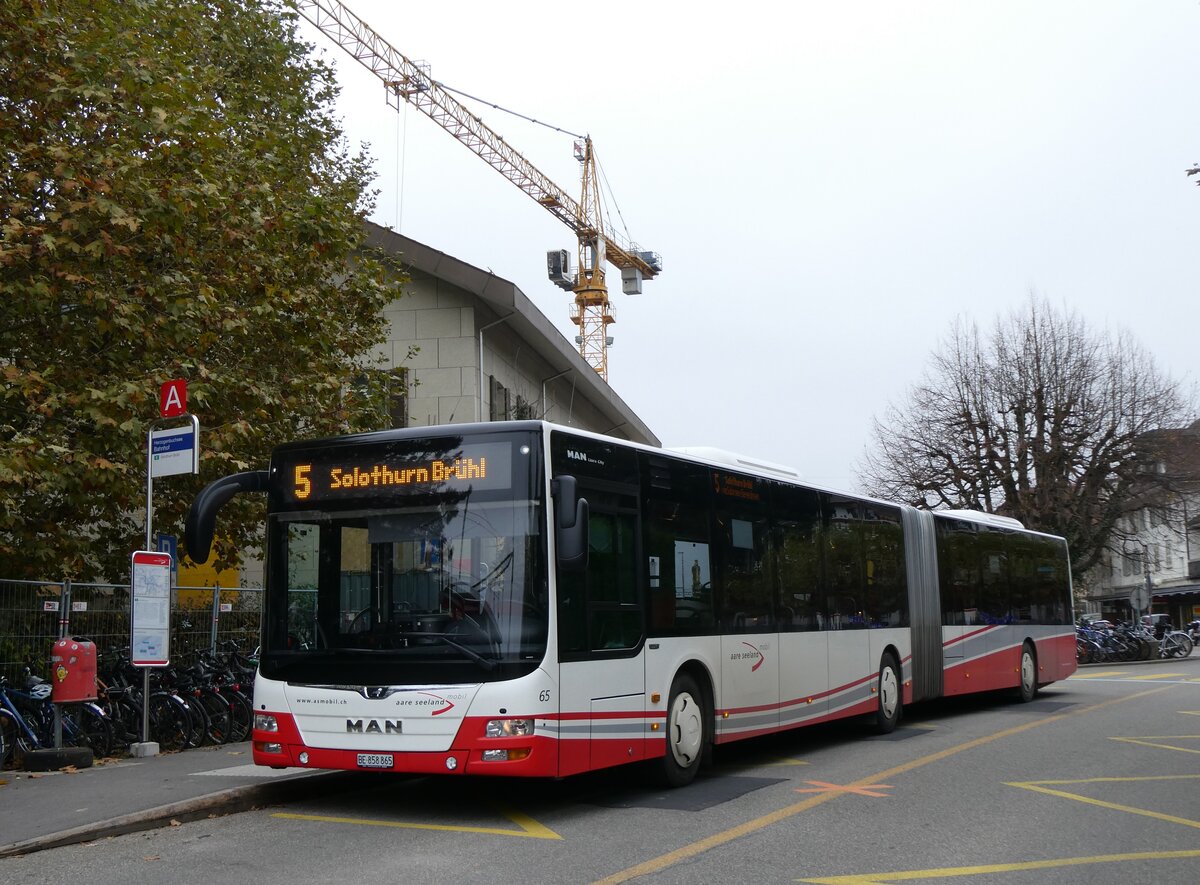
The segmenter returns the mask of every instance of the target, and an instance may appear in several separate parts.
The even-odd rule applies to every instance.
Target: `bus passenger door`
[[[560,673],[560,774],[564,775],[639,760],[645,757],[644,611],[638,581],[639,543],[636,498],[582,486],[580,492],[589,502],[589,558],[585,571],[557,570]]]

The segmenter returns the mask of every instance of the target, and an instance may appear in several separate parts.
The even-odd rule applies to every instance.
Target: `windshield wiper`
[[[424,633],[419,635],[437,639],[441,641],[464,654],[489,671],[494,670],[497,661],[486,658],[469,648],[449,638],[446,634],[436,633]]]

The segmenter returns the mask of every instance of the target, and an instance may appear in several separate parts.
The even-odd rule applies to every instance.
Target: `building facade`
[[[513,283],[387,229],[369,223],[368,244],[397,260],[410,277],[401,297],[387,308],[388,340],[376,350],[378,369],[394,372],[405,402],[391,410],[393,426],[415,426],[524,418],[543,419],[656,446],[660,440],[582,357],[576,348]]]
[[[1141,506],[1131,511],[1118,527],[1118,537],[1102,563],[1087,576],[1087,612],[1114,621],[1129,620],[1136,608],[1145,614],[1147,597],[1151,613],[1164,613],[1178,627],[1200,617],[1200,420],[1185,428],[1159,431],[1144,439],[1149,475],[1139,499]]]

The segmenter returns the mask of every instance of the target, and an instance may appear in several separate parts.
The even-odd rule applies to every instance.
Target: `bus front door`
[[[560,773],[564,775],[640,760],[645,757],[644,715],[645,701],[643,602],[638,584],[638,528],[636,507],[624,497],[588,489],[585,493],[589,503],[589,554],[587,567],[582,571],[557,570],[561,708]]]

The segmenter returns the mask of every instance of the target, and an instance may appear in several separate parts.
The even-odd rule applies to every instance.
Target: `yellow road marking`
[[[781,758],[767,764],[771,766],[798,766],[811,764],[809,761],[787,758]]]
[[[895,882],[1024,871],[1049,869],[1105,863],[1194,858],[1200,857],[1200,850],[1181,850],[1175,851],[1129,853],[1058,859],[1005,864],[984,865],[954,868],[931,869],[804,879],[796,880],[811,885],[887,885]]]
[[[839,793],[823,793],[782,808],[631,867],[595,882],[594,885],[614,885],[654,873],[804,812],[835,798]],[[1113,705],[1167,691],[1167,687],[1159,687],[1123,697],[1111,699],[1091,706],[1038,719],[948,748],[854,781],[851,786],[868,786],[1001,739],[1068,718],[1099,710]]]
[[[406,822],[292,813],[273,813],[272,817],[286,819],[406,829],[415,829],[454,832],[462,832],[556,840],[561,840],[561,836],[529,817],[517,811],[497,806],[498,811],[519,827],[518,830],[495,827],[478,827]]]
[[[1156,673],[1136,676],[1132,676],[1126,677],[1131,681],[1148,681],[1164,679],[1178,678],[1188,675],[1183,673]]]
[[[1174,750],[1187,753],[1200,753],[1200,749],[1175,746],[1170,744],[1156,743],[1156,741],[1172,740],[1173,741],[1200,740],[1200,736],[1150,736],[1143,738],[1119,737],[1110,737],[1111,740],[1152,747]]]
[[[1113,670],[1108,671],[1090,672],[1085,673],[1081,671],[1077,671],[1068,679],[1083,679],[1107,677],[1120,675],[1125,671]]]
[[[1024,783],[1046,785],[1067,785],[1093,783],[1123,783],[1153,781],[1200,779],[1200,774],[1182,775],[1132,776],[1107,776],[1077,779],[1048,780],[1029,782],[1016,782],[1009,785],[1020,785]]]
[[[1064,791],[1049,789],[1047,785],[1062,785],[1100,783],[1150,781],[1200,779],[1200,775],[1182,775],[1180,776],[1159,776],[1116,778],[1097,778],[1061,781],[1012,782],[1007,785],[1081,802],[1087,804],[1200,829],[1200,821],[1180,817],[1105,801]]]

